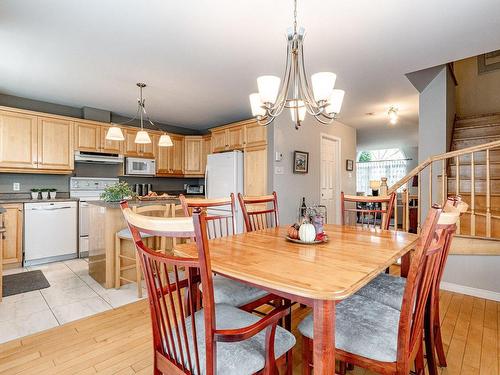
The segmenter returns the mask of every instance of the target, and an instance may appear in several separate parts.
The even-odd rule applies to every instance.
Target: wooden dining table
[[[410,233],[329,224],[324,226],[329,241],[319,244],[302,244],[290,242],[285,238],[287,230],[285,226],[209,240],[209,247],[212,271],[230,278],[261,288],[281,297],[312,307],[314,324],[313,357],[314,373],[332,375],[335,370],[335,304],[353,294],[414,247],[418,237]],[[197,257],[197,252],[194,242],[175,246],[175,254],[179,256]]]

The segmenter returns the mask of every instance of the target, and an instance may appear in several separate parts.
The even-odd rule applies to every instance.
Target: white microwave
[[[125,175],[141,175],[154,176],[156,173],[155,159],[135,158],[129,157],[125,159]]]

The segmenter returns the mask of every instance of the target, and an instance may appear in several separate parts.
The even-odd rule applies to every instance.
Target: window
[[[366,193],[364,195],[371,195],[370,182],[372,180],[379,180],[383,177],[387,177],[387,183],[389,187],[405,176],[407,172],[407,162],[408,160],[405,155],[400,149],[395,148],[393,149],[389,149],[366,151],[359,152],[358,154],[356,166],[357,184],[357,191]]]

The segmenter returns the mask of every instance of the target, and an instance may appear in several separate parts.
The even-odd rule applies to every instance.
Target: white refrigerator
[[[235,227],[236,233],[243,233],[243,217],[237,199],[237,193],[243,193],[244,174],[243,168],[244,164],[243,159],[243,152],[239,151],[233,151],[224,153],[208,154],[205,175],[205,196],[210,199],[219,198],[228,198],[232,192],[235,196]],[[231,208],[222,206],[218,209],[212,209],[208,211],[208,215],[222,215],[227,214]]]

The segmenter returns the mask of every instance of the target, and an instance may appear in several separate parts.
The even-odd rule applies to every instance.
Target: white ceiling
[[[0,93],[19,96],[79,107],[88,106],[106,109],[125,115],[134,115],[136,106],[136,81],[148,83],[145,93],[147,107],[153,119],[165,123],[199,129],[250,117],[248,94],[256,90],[256,77],[265,74],[281,75],[285,56],[285,29],[291,25],[292,0],[214,0],[210,1],[122,0],[46,0],[1,0],[0,5]],[[347,0],[341,1],[299,0],[299,23],[307,29],[305,50],[308,72],[331,71],[337,73],[337,87],[347,90],[340,121],[360,129],[387,128],[386,112],[391,104],[399,105],[401,118],[398,126],[415,133],[418,119],[418,94],[403,74],[500,48],[500,0]]]

